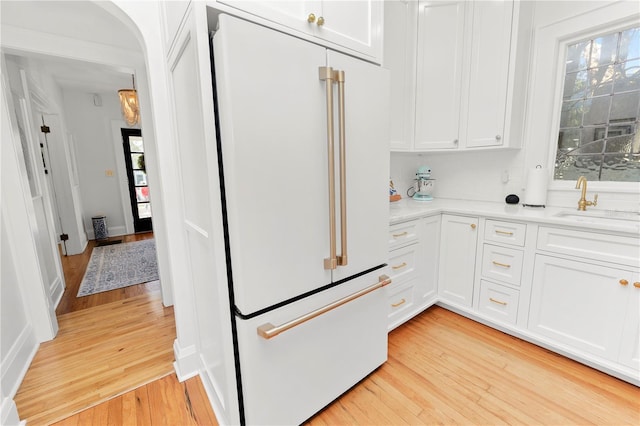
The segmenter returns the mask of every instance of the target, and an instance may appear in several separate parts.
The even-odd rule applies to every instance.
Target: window
[[[640,114],[640,26],[584,40],[567,46],[563,94],[554,176],[555,180],[575,180],[582,175],[594,181],[640,182],[640,138],[638,132],[638,118]]]

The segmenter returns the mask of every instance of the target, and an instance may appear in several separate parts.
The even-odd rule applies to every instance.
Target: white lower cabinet
[[[633,282],[629,284],[629,289],[633,294],[629,297],[626,316],[622,334],[619,358],[620,363],[637,371],[640,372],[640,278],[637,274]]]
[[[476,247],[478,238],[477,234],[478,218],[463,216],[443,214],[441,228],[441,240],[438,287],[438,295],[444,301],[467,307],[472,307],[475,260],[476,262]]]
[[[628,308],[633,304],[636,289],[630,283],[637,274],[629,268],[619,268],[538,254],[535,259],[534,280],[530,309],[529,326],[530,330],[576,349],[617,362],[621,354],[621,348],[627,344],[622,337],[625,328],[637,330],[638,313],[629,312]],[[637,348],[634,355],[633,349],[627,356],[629,362],[637,355]],[[631,336],[631,340],[638,341],[638,336]]]
[[[388,329],[392,330],[436,302],[437,296],[438,261],[440,226],[440,216],[434,216],[397,224],[390,226],[388,274],[392,280],[392,284],[388,288]]]
[[[481,286],[478,306],[478,310],[484,314],[499,321],[515,324],[517,319],[519,299],[519,291],[503,285],[481,280]]]

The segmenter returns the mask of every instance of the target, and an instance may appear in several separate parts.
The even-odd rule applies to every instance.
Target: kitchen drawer
[[[388,298],[388,315],[389,323],[392,327],[397,322],[405,322],[404,316],[414,306],[414,296],[415,282],[411,280],[411,282],[403,284],[397,287],[393,287],[389,289],[391,293]]]
[[[606,262],[610,262],[637,267],[639,266],[640,240],[636,237],[629,237],[566,229],[560,228],[540,227],[538,231],[537,248],[540,250],[569,255]]]
[[[526,229],[526,224],[499,221],[495,220],[486,220],[484,236],[485,241],[509,244],[520,246],[524,246]]]
[[[416,276],[417,272],[417,253],[419,246],[416,244],[391,251],[389,255],[388,270],[388,274],[394,283],[398,283],[403,282]]]
[[[497,320],[508,323],[515,324],[517,319],[517,315],[519,295],[519,291],[508,287],[482,280],[481,281],[481,287],[479,305],[479,311]]]
[[[514,285],[520,285],[523,262],[523,251],[517,249],[498,246],[490,244],[484,244],[482,262],[482,275],[483,277],[502,281]]]
[[[418,229],[419,221],[416,220],[408,222],[391,225],[389,229],[389,249],[392,249],[418,241]]]

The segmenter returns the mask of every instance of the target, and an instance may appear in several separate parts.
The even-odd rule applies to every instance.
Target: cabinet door
[[[418,286],[419,292],[419,296],[422,302],[432,300],[437,296],[438,271],[438,267],[440,248],[440,231],[441,223],[440,216],[425,218],[421,238],[421,258],[419,271],[421,275],[420,285]]]
[[[629,367],[640,370],[640,276],[636,274],[634,280],[627,285],[628,301],[620,349],[619,362]]]
[[[382,1],[377,0],[359,0],[355,1],[322,1],[322,15],[325,22],[321,25],[316,25],[315,35],[323,39],[364,54],[378,60],[382,58],[382,43],[383,9],[384,5]]]
[[[465,1],[431,1],[420,2],[418,16],[417,86],[415,140],[415,150],[440,149],[453,149],[458,147],[461,86],[463,58]]]
[[[305,1],[248,1],[218,0],[219,2],[265,19],[308,34],[313,34],[317,25],[316,22],[309,22],[309,15],[313,13],[316,18],[322,15],[322,8],[321,1],[303,0]]]
[[[449,215],[444,214],[442,218],[441,233],[441,248],[440,252],[438,292],[442,299],[463,306],[472,307],[474,272],[476,255],[477,233],[478,218]]]
[[[468,112],[467,116],[466,147],[498,146],[503,144],[510,57],[513,1],[489,2],[473,2],[471,57],[469,79],[468,100],[462,102]]]
[[[529,322],[528,328],[537,333],[577,349],[612,360],[617,361],[629,292],[627,286],[620,285],[620,280],[630,276],[630,272],[622,270],[542,255],[536,255],[531,300]]]
[[[417,25],[417,3],[413,1],[399,0],[385,1],[384,16],[384,51],[383,66],[391,72],[390,117],[390,150],[395,151],[409,151],[413,149],[415,94],[415,76]]]

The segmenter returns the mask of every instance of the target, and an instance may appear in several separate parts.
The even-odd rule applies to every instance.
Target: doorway
[[[123,142],[123,146],[130,199],[135,233],[148,232],[152,230],[152,216],[145,161],[145,156],[144,143],[140,129],[121,128]]]

